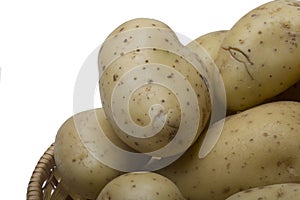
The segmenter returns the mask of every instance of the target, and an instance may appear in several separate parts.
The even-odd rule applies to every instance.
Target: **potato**
[[[300,194],[300,184],[294,183],[286,183],[282,184],[278,184],[270,185],[254,188],[253,188],[239,192],[233,195],[226,199],[227,200],[272,200],[276,199],[281,200],[279,199],[286,200],[299,200]]]
[[[184,198],[175,184],[165,177],[155,173],[151,172],[131,172],[133,173],[128,173],[120,176],[114,179],[106,185],[99,195],[97,200],[122,200],[120,199],[129,200],[142,200],[146,199],[157,200],[184,200]]]
[[[199,159],[199,150],[201,146],[201,140],[198,140],[183,156],[173,163],[165,168],[156,172],[167,177],[175,183],[186,198],[192,200],[206,199],[217,200],[223,200],[233,194],[245,189],[278,183],[295,182],[300,182],[300,102],[294,102],[284,101],[282,102],[275,102],[261,105],[228,117],[225,120],[224,126],[220,137],[217,143],[209,154],[204,159]]]
[[[197,53],[197,50],[199,47],[200,44],[208,53],[211,56],[212,60],[215,60],[217,56],[219,50],[221,46],[222,42],[226,35],[228,31],[226,30],[218,30],[220,31],[216,31],[208,33],[199,37],[193,41],[188,44],[187,46],[191,48],[193,51]]]
[[[108,182],[123,173],[110,167],[105,164],[98,158],[102,155],[102,159],[106,160],[115,156],[116,153],[108,149],[106,150],[99,150],[104,141],[104,137],[99,133],[103,133],[113,143],[118,147],[128,151],[132,150],[120,140],[114,133],[104,114],[103,109],[96,109],[94,110],[90,110],[79,113],[68,119],[60,128],[57,133],[54,145],[54,156],[57,169],[67,190],[71,193],[76,193],[84,198],[95,199],[98,195],[100,191]]]
[[[299,13],[300,2],[295,0],[275,0],[260,6],[252,10],[240,19],[227,33],[222,43],[221,48],[215,61],[223,78],[227,97],[227,105],[229,110],[238,111],[244,110],[259,104],[270,98],[279,94],[300,80],[300,50],[299,46],[300,36],[300,11]]]
[[[99,62],[102,63],[111,56],[106,52],[113,52],[125,49],[127,50],[121,53],[117,53],[118,57],[116,58],[105,67],[99,81],[100,94],[103,107],[108,118],[113,128],[121,139],[132,148],[140,152],[147,153],[157,157],[164,157],[173,156],[184,152],[196,139],[203,130],[209,120],[211,107],[209,93],[206,85],[206,81],[201,72],[204,71],[204,67],[195,57],[194,53],[185,48],[172,34],[164,34],[162,28],[158,28],[157,26],[145,28],[140,24],[138,28],[144,32],[132,31],[122,32],[117,34],[110,40],[106,41],[99,53]],[[117,40],[124,37],[128,38],[126,42],[117,42]],[[147,40],[142,39],[146,34]],[[134,23],[130,20],[130,24]]]

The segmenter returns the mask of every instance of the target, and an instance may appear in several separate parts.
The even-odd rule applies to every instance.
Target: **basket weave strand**
[[[37,164],[30,179],[27,190],[27,200],[43,200],[50,199],[50,197],[56,187],[58,183],[58,182],[55,177],[54,178],[53,171],[55,166],[54,155],[54,145],[52,144],[46,151],[40,159]]]

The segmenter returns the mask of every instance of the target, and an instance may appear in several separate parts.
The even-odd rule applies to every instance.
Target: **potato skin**
[[[292,182],[300,182],[300,122],[300,102],[275,102],[261,105],[226,118],[222,133],[216,145],[207,157],[199,159],[198,155],[201,144],[201,140],[197,141],[185,154],[174,163],[158,172],[175,182],[185,197],[191,200],[205,199],[218,200],[222,200],[237,192],[250,188],[279,183]]]
[[[116,145],[121,148],[129,150],[129,148],[115,135],[106,118],[102,109],[96,109],[94,110],[90,110],[79,113],[69,118],[59,129],[56,136],[54,144],[54,155],[56,166],[56,168],[62,179],[63,184],[70,193],[75,193],[83,198],[91,199],[95,199],[101,190],[109,181],[124,173],[107,166],[95,158],[82,142],[78,134],[78,129],[82,125],[85,130],[96,131],[96,132],[101,131],[98,126],[100,125],[105,132],[104,134]],[[79,127],[76,127],[74,117],[80,121],[78,125]],[[98,121],[95,121],[94,117],[96,113]],[[89,132],[85,133],[89,135]]]
[[[113,128],[120,138],[132,148],[139,152],[156,154],[154,156],[165,157],[172,156],[184,152],[197,138],[201,134],[209,120],[211,111],[211,101],[205,78],[203,74],[205,70],[204,67],[191,51],[182,45],[172,30],[165,24],[152,19],[141,19],[137,18],[126,22],[114,30],[104,43],[99,53],[99,67],[100,75],[99,86],[101,101],[106,114]],[[186,140],[179,138],[181,134]],[[186,113],[194,113],[192,116]],[[191,138],[187,138],[186,135],[191,136]]]
[[[128,173],[120,176],[114,179],[103,188],[97,199],[98,200],[119,200],[123,199],[126,200],[141,200],[145,199],[158,200],[184,200],[184,198],[175,184],[168,179],[156,173],[150,172],[131,172],[133,173]]]
[[[299,13],[300,2],[293,0],[275,0],[260,6],[252,10],[240,19],[228,32],[222,43],[221,48],[216,59],[216,64],[219,68],[224,81],[227,97],[228,110],[239,111],[244,110],[259,104],[263,102],[267,99],[277,95],[293,85],[300,79],[300,48],[299,44],[300,38],[300,11]]]
[[[239,192],[233,195],[226,199],[227,200],[245,200],[245,199],[249,200],[253,199],[254,200],[272,200],[276,199],[289,200],[298,200],[300,195],[300,184],[294,183],[285,183],[283,184],[278,184],[270,185],[254,188],[253,188]]]

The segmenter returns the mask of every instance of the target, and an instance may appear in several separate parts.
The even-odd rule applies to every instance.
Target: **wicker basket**
[[[27,200],[73,200],[65,190],[61,187],[59,175],[57,174],[55,169],[54,152],[54,148],[53,143],[46,151],[40,159],[37,164],[30,179],[27,190]]]

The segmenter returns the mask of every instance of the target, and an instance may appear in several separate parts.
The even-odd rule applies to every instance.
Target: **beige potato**
[[[97,200],[142,200],[146,199],[153,200],[184,200],[184,198],[175,184],[165,177],[155,173],[151,172],[131,172],[133,173],[128,173],[120,176],[114,179],[106,185],[99,195]]]
[[[205,67],[196,59],[195,55],[180,43],[173,31],[163,24],[152,26],[148,19],[134,19],[118,27],[105,42],[99,53],[99,67],[105,70],[100,74],[99,87],[102,104],[106,114],[113,128],[121,139],[132,148],[140,152],[146,152],[158,157],[164,157],[172,156],[185,151],[197,138],[204,129],[209,120],[211,107],[210,104],[210,98],[205,78],[201,72],[205,73]],[[137,28],[132,28],[132,24],[139,24]],[[147,36],[145,40],[140,38]],[[148,21],[145,26],[144,20]],[[112,60],[110,63],[106,60]],[[163,30],[167,30],[166,34]]]
[[[270,185],[254,188],[253,188],[239,192],[233,195],[226,199],[227,200],[275,200],[273,199],[282,200],[299,200],[300,194],[300,184],[294,183],[286,183],[282,184],[278,184]]]
[[[215,61],[223,78],[225,86],[227,98],[227,105],[229,110],[238,111],[244,110],[259,104],[263,102],[267,99],[277,95],[293,85],[300,79],[300,50],[299,46],[300,36],[300,14],[299,12],[300,2],[295,0],[275,0],[260,6],[252,10],[240,19],[228,32],[222,43],[221,48]]]
[[[156,172],[167,177],[175,183],[186,198],[192,200],[206,199],[217,200],[223,200],[233,194],[245,189],[278,183],[295,182],[300,182],[300,102],[277,102],[261,105],[226,118],[222,133],[216,145],[208,155],[204,159],[199,159],[198,155],[201,144],[201,140],[197,141],[182,157],[169,166]]]
[[[95,152],[91,151],[86,145],[91,143],[101,144],[98,140],[103,138],[102,136],[96,137],[95,136],[102,132],[106,135],[113,144],[121,148],[130,151],[131,149],[120,140],[113,131],[104,114],[103,109],[97,109],[93,110],[90,110],[79,113],[68,119],[60,128],[57,133],[54,145],[54,156],[57,170],[61,177],[63,184],[69,191],[82,197],[82,198],[95,199],[98,195],[100,191],[108,182],[123,173],[119,171],[107,166],[95,157]],[[109,151],[102,157],[109,157],[115,153]],[[83,139],[80,138],[80,133],[88,136]]]

